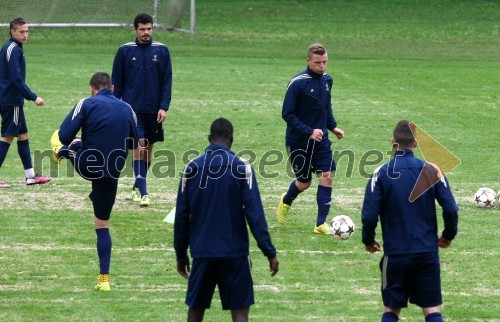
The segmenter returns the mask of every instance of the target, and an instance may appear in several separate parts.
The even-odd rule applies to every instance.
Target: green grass
[[[58,170],[48,159],[34,158],[37,172],[54,176],[53,182],[43,187],[25,187],[23,170],[14,145],[0,171],[0,178],[14,187],[3,191],[0,207],[0,320],[138,320],[185,321],[187,307],[183,302],[187,282],[176,273],[172,226],[161,221],[175,204],[179,175],[190,150],[204,151],[210,122],[221,115],[230,119],[235,127],[234,152],[251,149],[271,234],[279,253],[281,271],[270,279],[266,260],[252,241],[251,249],[257,304],[250,309],[252,321],[302,321],[306,320],[377,321],[381,312],[379,256],[366,253],[360,239],[360,210],[368,174],[379,164],[363,165],[360,158],[373,149],[386,154],[393,126],[399,119],[410,118],[462,160],[460,165],[448,177],[460,208],[459,234],[450,249],[441,251],[445,319],[449,321],[499,321],[500,302],[499,239],[497,220],[500,209],[478,210],[471,200],[475,191],[484,185],[500,191],[498,145],[500,45],[499,37],[500,3],[493,1],[220,1],[197,2],[197,35],[157,31],[153,38],[168,44],[172,55],[174,74],[173,99],[166,123],[166,141],[155,149],[174,152],[155,159],[154,164],[164,175],[148,180],[154,203],[148,210],[132,206],[125,200],[132,182],[129,168],[121,182],[111,221],[113,242],[112,292],[103,295],[92,290],[98,268],[88,182],[68,173],[65,161]],[[317,40],[329,48],[329,72],[334,76],[333,101],[335,115],[347,138],[333,143],[336,151],[353,151],[355,159],[351,170],[346,157],[339,160],[334,187],[332,214],[349,214],[357,224],[358,232],[345,243],[311,233],[315,218],[315,185],[295,202],[289,223],[279,227],[274,216],[279,195],[289,184],[285,160],[262,166],[267,151],[284,156],[284,123],[281,118],[281,104],[288,80],[305,67],[306,46]],[[121,29],[33,29],[25,51],[28,67],[27,84],[48,103],[40,108],[29,102],[25,106],[33,155],[47,153],[49,137],[78,100],[89,95],[88,80],[95,71],[109,71],[118,46],[133,39],[133,31]],[[206,321],[230,321],[230,313],[222,311],[216,295],[211,309],[206,314]],[[412,305],[401,314],[402,321],[422,320],[420,310]],[[3,29],[2,42],[8,40]]]

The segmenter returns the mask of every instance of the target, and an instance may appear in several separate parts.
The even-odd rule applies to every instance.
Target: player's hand
[[[438,246],[442,248],[447,248],[451,246],[451,241],[446,239],[442,236],[440,236],[438,242]]]
[[[163,123],[165,121],[166,117],[166,111],[162,109],[159,109],[157,116],[157,122],[159,123]]]
[[[308,137],[318,142],[321,142],[323,134],[323,131],[320,129],[314,129],[312,134]]]
[[[44,100],[40,97],[37,97],[34,102],[36,102],[34,103],[38,106],[43,106],[45,104]]]
[[[190,263],[188,258],[187,261],[183,264],[177,264],[177,272],[182,276],[187,279],[189,278],[190,267]]]
[[[273,257],[275,258],[268,258],[269,262],[270,269],[271,273],[271,276],[275,276],[278,273],[279,269],[279,262],[277,258],[278,257]]]
[[[341,139],[345,137],[344,131],[338,128],[334,128],[332,132],[336,135],[338,139]]]
[[[379,243],[376,239],[372,244],[368,245],[365,246],[366,251],[371,252],[369,253],[374,253],[378,251],[381,251],[381,248]]]

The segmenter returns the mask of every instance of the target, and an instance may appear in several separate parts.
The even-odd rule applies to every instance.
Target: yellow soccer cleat
[[[141,199],[139,204],[141,208],[142,207],[146,207],[150,206],[151,200],[149,196],[150,195],[144,195]]]
[[[131,195],[131,199],[132,201],[137,203],[141,202],[141,196],[139,190],[136,188],[135,187],[132,191]]]
[[[53,153],[53,158],[55,162],[55,163],[59,164],[60,163],[62,158],[58,156],[58,153],[61,149],[63,145],[60,141],[59,139],[59,135],[58,134],[59,130],[56,130],[53,134],[50,141],[51,147],[51,149]]]
[[[327,224],[326,222],[321,225],[314,228],[314,233],[319,234],[330,234],[330,231],[328,223]]]
[[[95,287],[96,290],[99,291],[110,291],[110,286],[109,282],[98,282],[98,283]]]
[[[286,222],[287,217],[291,207],[290,205],[284,204],[283,200],[286,193],[283,193],[280,199],[280,201],[277,212],[277,219],[280,224],[285,224]]]

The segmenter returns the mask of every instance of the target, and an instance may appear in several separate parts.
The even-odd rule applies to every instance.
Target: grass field
[[[112,291],[106,294],[93,291],[98,268],[88,182],[71,174],[65,162],[58,168],[49,160],[49,138],[72,107],[82,98],[89,96],[88,80],[95,71],[109,71],[118,46],[133,39],[132,31],[121,29],[32,29],[25,53],[28,64],[27,84],[47,102],[43,108],[26,102],[26,113],[35,168],[41,174],[55,177],[50,184],[39,187],[25,187],[22,167],[14,145],[0,171],[0,178],[13,188],[1,191],[0,216],[0,320],[29,321],[82,320],[107,321],[185,321],[187,308],[184,303],[186,281],[176,273],[172,226],[161,221],[174,206],[179,176],[186,160],[205,148],[210,122],[221,115],[231,120],[235,127],[234,151],[252,156],[273,241],[278,250],[282,270],[271,279],[266,260],[253,242],[251,250],[257,304],[250,309],[251,321],[378,321],[381,311],[379,256],[366,253],[361,242],[360,212],[367,176],[375,167],[388,160],[389,141],[394,124],[401,119],[411,119],[462,160],[460,166],[447,175],[460,208],[459,233],[451,248],[441,251],[444,302],[443,315],[447,321],[500,321],[499,209],[477,209],[471,200],[476,190],[484,186],[500,191],[499,117],[500,61],[500,2],[496,1],[270,1],[210,1],[197,2],[197,34],[156,31],[154,39],[166,43],[171,51],[174,73],[173,100],[167,117],[165,143],[157,145],[149,187],[154,205],[143,210],[125,201],[133,181],[130,169],[124,171],[111,221],[113,244],[111,269]],[[285,124],[281,118],[281,104],[288,80],[305,67],[305,51],[311,42],[322,42],[329,50],[329,71],[334,77],[332,100],[337,123],[346,133],[346,139],[334,142],[334,150],[354,154],[352,166],[346,156],[338,160],[331,215],[344,214],[353,218],[359,231],[345,243],[311,233],[315,220],[315,185],[295,202],[292,215],[286,226],[278,226],[275,215],[278,198],[292,180],[287,173],[284,145]],[[211,308],[205,315],[206,321],[230,321],[230,314],[221,310],[217,294]],[[411,306],[400,315],[403,322],[423,320],[419,309]],[[370,151],[380,151],[385,159],[362,159]],[[1,42],[8,40],[8,31],[2,28]]]

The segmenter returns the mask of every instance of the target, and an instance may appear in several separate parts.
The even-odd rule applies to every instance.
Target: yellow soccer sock
[[[109,274],[99,274],[99,283],[104,283],[109,282]]]

